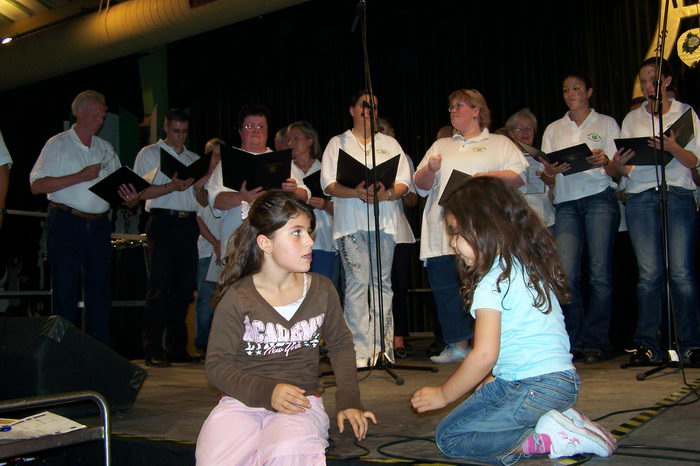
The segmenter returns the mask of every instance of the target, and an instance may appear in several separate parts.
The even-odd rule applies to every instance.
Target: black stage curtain
[[[629,0],[510,2],[463,2],[436,0],[429,3],[369,0],[367,9],[369,54],[374,89],[379,98],[379,114],[392,120],[404,150],[418,162],[433,141],[437,128],[448,123],[447,96],[454,89],[468,87],[482,91],[493,113],[492,130],[502,126],[509,115],[520,108],[529,106],[540,120],[540,134],[548,123],[562,116],[566,110],[561,94],[561,82],[566,72],[576,70],[587,72],[594,80],[594,108],[621,120],[626,113],[638,65],[645,54],[656,25],[658,2]],[[360,26],[351,32],[356,9],[355,0],[315,1],[168,45],[170,104],[191,109],[193,121],[190,146],[197,150],[210,138],[218,136],[233,144],[240,142],[234,126],[238,108],[245,102],[264,102],[271,110],[270,138],[279,127],[303,118],[316,126],[324,146],[330,137],[349,128],[349,97],[364,86]]]
[[[539,119],[539,132],[567,111],[561,95],[561,82],[566,72],[580,70],[592,76],[594,90],[593,107],[621,121],[626,113],[638,65],[650,45],[658,17],[659,1],[615,0],[512,2],[433,1],[420,3],[392,0],[367,0],[368,44],[374,89],[379,98],[379,114],[392,120],[402,147],[417,163],[433,141],[438,128],[449,123],[447,95],[457,88],[476,88],[484,94],[493,114],[492,130],[502,126],[506,118],[521,107],[530,107]],[[190,109],[192,120],[189,147],[199,153],[209,138],[220,137],[232,144],[239,144],[235,119],[240,105],[249,102],[262,102],[271,109],[270,140],[277,129],[293,121],[306,119],[317,128],[323,147],[330,137],[349,128],[349,97],[364,86],[360,26],[351,31],[356,15],[357,0],[315,0],[168,45],[169,105]],[[45,206],[45,197],[30,195],[27,176],[46,139],[62,130],[61,121],[69,117],[69,104],[78,91],[92,88],[104,93],[111,109],[122,107],[139,116],[142,112],[138,56],[134,55],[0,94],[0,126],[14,159],[8,207],[33,210]],[[700,67],[692,71],[678,60],[674,48],[671,58],[680,99],[697,107],[700,102]],[[9,226],[3,229],[4,245],[24,243],[34,250],[37,240]],[[414,287],[426,287],[425,282],[419,284],[421,271],[416,264]],[[681,31],[697,25],[696,20],[684,20]],[[623,296],[635,293],[628,283]],[[418,208],[410,217],[417,224]],[[634,273],[624,274],[634,281]]]

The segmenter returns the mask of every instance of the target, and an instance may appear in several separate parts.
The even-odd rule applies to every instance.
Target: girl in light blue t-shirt
[[[566,283],[552,236],[521,195],[496,178],[484,176],[471,178],[445,202],[445,218],[458,258],[465,306],[476,319],[474,347],[451,377],[439,387],[423,387],[413,394],[411,403],[418,412],[440,409],[469,392],[474,393],[438,424],[435,437],[438,448],[447,456],[497,464],[513,464],[523,455],[548,453],[551,459],[583,453],[593,453],[607,458],[616,448],[616,437],[572,407],[579,393],[579,377],[571,361],[568,338],[559,301],[568,299]]]

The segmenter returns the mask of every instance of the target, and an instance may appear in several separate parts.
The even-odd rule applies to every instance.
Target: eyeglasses
[[[475,105],[467,104],[468,103],[459,102],[448,107],[448,112],[452,112],[456,110],[460,110],[465,107],[469,107],[473,108],[477,107]]]
[[[244,125],[243,128],[249,130],[259,129],[260,130],[266,129],[266,125],[264,124],[258,124],[251,123]]]
[[[513,130],[517,133],[534,133],[535,131],[535,129],[531,127],[517,127]]]

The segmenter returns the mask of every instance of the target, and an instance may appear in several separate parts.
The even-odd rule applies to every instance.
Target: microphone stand
[[[377,284],[376,294],[377,298],[373,303],[378,307],[378,312],[380,339],[380,352],[374,365],[357,370],[364,371],[376,369],[383,370],[389,374],[395,381],[397,385],[403,385],[404,381],[402,377],[398,376],[392,369],[400,369],[438,372],[437,368],[433,367],[398,365],[393,364],[386,356],[383,298],[381,282],[382,276],[380,232],[379,223],[379,208],[377,171],[374,169],[373,190],[373,203],[374,225]],[[360,0],[358,6],[361,28],[363,51],[365,82],[369,97],[371,155],[373,167],[377,167],[375,145],[375,136],[376,128],[374,96],[372,87],[367,47],[367,41],[366,0]],[[366,166],[366,179],[365,186],[368,187],[369,170]],[[371,250],[370,253],[370,265],[371,263]]]
[[[647,371],[636,375],[637,381],[644,381],[649,376],[666,368],[673,367],[678,367],[679,357],[677,349],[675,326],[675,315],[672,307],[670,283],[669,249],[668,226],[668,190],[664,160],[664,136],[662,84],[663,78],[661,67],[664,54],[669,4],[669,0],[666,0],[663,15],[663,22],[660,34],[656,57],[657,79],[655,87],[655,96],[652,111],[652,123],[654,114],[658,114],[658,120],[659,148],[655,150],[655,164],[658,175],[660,170],[660,181],[657,186],[659,197],[659,211],[662,249],[661,249],[664,268],[664,281],[665,297],[664,306],[668,322],[668,335],[667,360],[663,360],[659,365]]]

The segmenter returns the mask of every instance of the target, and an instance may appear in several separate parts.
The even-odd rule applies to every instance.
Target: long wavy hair
[[[497,280],[498,292],[505,285],[507,291],[510,285],[509,278],[513,267],[519,263],[527,284],[534,292],[533,306],[548,314],[552,308],[551,290],[560,303],[568,302],[569,296],[564,273],[559,261],[554,239],[537,214],[530,208],[522,195],[497,178],[485,176],[470,179],[448,199],[445,205],[445,214],[453,216],[458,229],[450,233],[460,235],[472,248],[475,262],[469,266],[459,259],[458,267],[462,283],[461,290],[467,310],[471,308],[475,288],[498,259],[502,271]]]
[[[264,259],[264,254],[257,244],[257,237],[262,234],[270,238],[291,219],[300,215],[305,215],[309,218],[312,232],[315,228],[315,216],[312,209],[304,202],[297,199],[290,192],[279,190],[271,190],[266,192],[253,202],[249,209],[248,216],[229,239],[225,257],[226,264],[221,273],[217,289],[213,300],[214,304],[218,303],[228,288],[237,281],[249,275],[255,274],[261,270]]]

